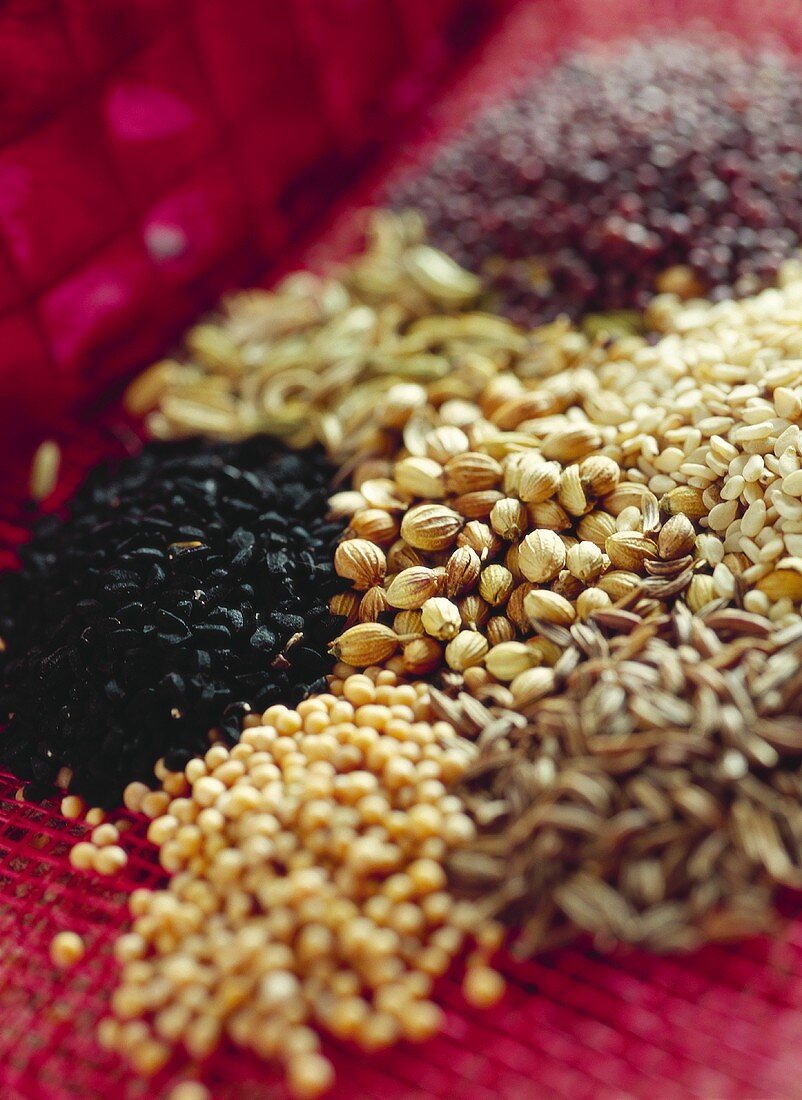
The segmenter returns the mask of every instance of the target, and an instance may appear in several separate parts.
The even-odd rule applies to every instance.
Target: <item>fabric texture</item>
[[[134,0],[5,0],[0,15],[0,469],[26,464],[36,443],[74,423],[82,424],[136,369],[168,348],[172,339],[225,288],[253,281],[288,251],[424,105],[508,0]]]

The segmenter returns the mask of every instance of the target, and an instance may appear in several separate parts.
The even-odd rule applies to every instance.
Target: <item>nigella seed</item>
[[[130,551],[130,557],[137,560],[152,561],[158,561],[164,559],[164,551],[161,547],[142,546]]]
[[[230,571],[241,570],[251,561],[254,553],[254,545],[242,547],[232,560],[229,567]]]
[[[149,588],[155,588],[162,584],[166,578],[166,571],[159,565],[154,563],[151,567],[148,574],[146,585]]]
[[[306,685],[306,690],[305,694],[308,695],[316,694],[324,691],[327,685],[327,681],[325,676],[322,676]]]
[[[233,717],[240,719],[251,712],[252,708],[249,703],[242,701],[237,701],[227,705],[223,712],[223,718],[226,719]]]
[[[163,756],[171,769],[206,750],[211,729],[236,742],[249,707],[262,709],[274,701],[294,706],[314,684],[320,690],[332,663],[327,648],[342,626],[328,611],[329,596],[343,587],[331,569],[332,545],[343,529],[326,518],[331,471],[321,452],[289,453],[262,436],[237,444],[194,441],[147,446],[137,457],[92,472],[73,500],[68,520],[44,519],[21,554],[22,570],[0,576],[0,635],[7,645],[0,657],[0,715],[9,717],[0,739],[0,762],[44,795],[62,765],[72,768],[71,789],[96,805],[115,806],[130,779],[153,781],[153,764]]]
[[[191,752],[184,749],[175,749],[167,751],[164,758],[165,765],[170,771],[177,772],[181,771],[192,758]]]
[[[302,630],[304,626],[304,619],[298,615],[286,614],[279,612],[271,612],[266,617],[267,621],[278,630],[283,632],[287,636]]]
[[[276,642],[276,635],[264,625],[258,628],[252,635],[250,639],[250,645],[254,648],[269,651],[274,650]]]
[[[231,632],[225,625],[208,623],[195,628],[195,636],[198,641],[206,645],[225,647],[231,642]]]
[[[213,618],[221,621],[232,633],[232,634],[243,629],[245,625],[245,615],[239,609],[220,608],[214,612]]]

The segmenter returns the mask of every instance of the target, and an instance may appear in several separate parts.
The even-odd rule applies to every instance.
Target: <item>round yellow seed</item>
[[[65,818],[72,819],[80,818],[85,808],[85,804],[79,796],[71,795],[63,798],[60,805],[60,809],[62,814]]]
[[[124,849],[117,845],[111,845],[101,848],[96,848],[93,855],[92,864],[94,870],[103,875],[112,875],[122,869],[128,862],[128,856]]]
[[[155,1074],[174,1044],[183,1042],[194,1057],[206,1057],[226,1035],[261,1056],[282,1059],[294,1095],[315,1097],[331,1086],[332,1068],[319,1051],[314,1024],[374,1051],[405,1037],[420,1042],[441,1027],[442,1012],[427,1001],[433,978],[445,973],[464,943],[488,925],[470,903],[453,903],[443,865],[450,852],[474,840],[475,826],[450,788],[475,753],[475,745],[434,715],[426,684],[399,684],[395,672],[369,665],[364,673],[348,675],[294,711],[277,705],[246,729],[237,747],[214,746],[199,767],[187,766],[188,791],[168,802],[147,831],[172,879],[164,890],[131,894],[132,930],[119,939],[115,954],[122,965],[122,981],[111,1002],[120,1026],[104,1025],[104,1041],[126,1054],[140,1073]],[[85,859],[98,871],[112,874],[125,856],[118,844],[86,845]],[[109,825],[97,839],[114,840]]]
[[[334,1071],[330,1062],[320,1054],[303,1054],[291,1059],[288,1065],[288,1078],[291,1089],[299,1100],[310,1100],[323,1094],[334,1082]]]
[[[505,983],[503,977],[488,966],[480,965],[468,967],[463,984],[463,992],[466,999],[473,1006],[479,1008],[486,1008],[491,1007],[498,1003],[505,991]]]
[[[119,839],[119,830],[112,824],[107,822],[96,826],[91,835],[91,842],[100,847],[116,844]]]
[[[211,1100],[212,1095],[208,1089],[200,1082],[188,1081],[180,1083],[172,1088],[168,1096],[167,1100]]]
[[[84,940],[76,933],[71,931],[63,931],[56,934],[50,942],[50,958],[55,965],[61,968],[67,968],[77,963],[83,957],[85,950]]]
[[[73,846],[70,852],[70,862],[73,867],[79,870],[86,870],[92,867],[96,849],[94,845],[87,841],[80,841]]]

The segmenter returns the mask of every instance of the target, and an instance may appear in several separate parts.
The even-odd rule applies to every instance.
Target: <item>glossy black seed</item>
[[[21,572],[0,576],[0,636],[7,647],[0,657],[0,762],[29,784],[30,793],[47,794],[61,766],[73,769],[72,790],[105,807],[118,804],[125,784],[133,779],[152,780],[154,762],[162,756],[172,768],[207,748],[210,729],[236,742],[245,714],[279,701],[291,705],[323,685],[331,662],[326,649],[342,624],[328,612],[329,595],[343,587],[333,570],[333,552],[343,526],[326,518],[330,470],[321,453],[288,454],[264,437],[238,444],[189,442],[152,446],[116,467],[94,470],[73,500],[68,520],[45,519],[23,552]]]
[[[172,771],[179,771],[183,769],[192,757],[191,751],[180,749],[172,749],[167,752],[164,758],[166,767]]]
[[[571,55],[546,76],[538,78],[480,117],[464,137],[444,149],[422,173],[395,186],[389,198],[396,207],[418,207],[427,221],[433,242],[466,266],[486,275],[504,312],[524,324],[547,321],[564,312],[577,319],[586,311],[642,308],[668,269],[688,264],[687,293],[704,291],[716,299],[752,293],[773,280],[782,261],[795,251],[802,235],[802,71],[797,60],[777,49],[745,52],[712,32],[691,42],[678,37]]]

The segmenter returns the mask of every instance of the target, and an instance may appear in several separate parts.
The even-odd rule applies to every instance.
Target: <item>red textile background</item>
[[[37,442],[85,419],[135,369],[165,350],[191,319],[226,287],[254,281],[304,235],[438,89],[508,0],[5,0],[0,7],[0,472],[19,479]],[[0,523],[11,519],[8,490],[0,504]]]
[[[534,0],[528,3],[382,0],[8,0],[0,9],[0,393],[1,440],[0,545],[20,537],[10,518],[29,448],[46,426],[69,437],[64,492],[87,462],[121,441],[115,417],[91,418],[92,405],[135,365],[155,353],[224,285],[307,259],[316,262],[346,249],[353,239],[353,212],[400,163],[398,151],[373,159],[462,54],[466,19],[514,7],[461,82],[428,115],[424,139],[438,140],[519,70],[546,62],[563,42],[620,35],[661,19],[684,22],[698,12],[747,37],[773,28],[802,53],[802,10],[797,0],[780,4],[670,0]],[[802,903],[786,901],[788,921],[780,937],[663,959],[632,951],[604,957],[587,947],[563,950],[523,965],[503,964],[512,984],[503,1004],[488,1014],[467,1009],[450,977],[439,986],[448,1021],[444,1035],[420,1048],[403,1046],[375,1058],[330,1045],[338,1073],[337,1100],[371,1099],[657,1100],[796,1100],[802,1092]],[[0,1100],[128,1100],[165,1095],[182,1073],[177,1063],[151,1084],[137,1081],[93,1040],[114,979],[109,943],[125,918],[125,897],[136,884],[159,882],[159,870],[138,826],[126,843],[133,853],[128,869],[109,883],[71,871],[65,854],[79,828],[48,807],[23,807],[14,800],[15,783],[0,776]],[[287,1095],[272,1070],[236,1051],[224,1050],[202,1071],[217,1100],[259,1100]],[[85,934],[87,958],[64,977],[54,973],[47,954],[50,937],[64,927]],[[310,226],[320,242],[307,250],[299,245]],[[36,203],[25,198],[36,179]]]

